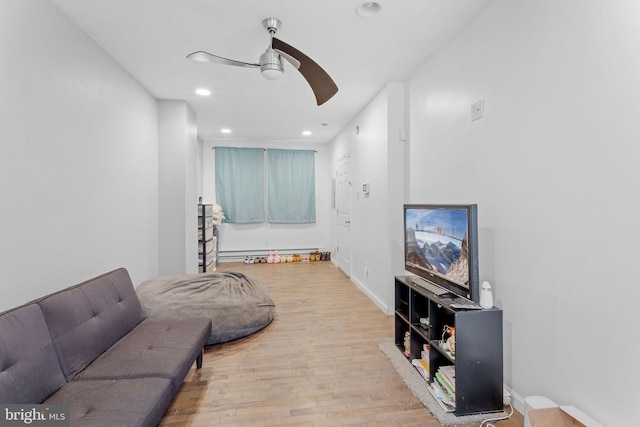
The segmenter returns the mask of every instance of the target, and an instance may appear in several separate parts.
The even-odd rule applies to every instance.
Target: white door
[[[351,195],[351,184],[349,176],[349,153],[338,160],[337,171],[337,193],[336,202],[338,230],[338,246],[337,250],[338,260],[338,267],[348,276],[350,276],[350,256],[351,252],[350,219],[351,206],[352,202]]]

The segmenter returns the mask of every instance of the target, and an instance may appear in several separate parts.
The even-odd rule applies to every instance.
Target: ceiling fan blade
[[[295,48],[274,37],[272,39],[272,48],[277,51],[295,66],[299,64],[296,68],[308,82],[316,98],[318,106],[322,105],[335,95],[338,91],[338,87],[328,74],[315,62],[310,58]]]
[[[280,56],[285,58],[292,66],[298,70],[300,70],[299,69],[301,65],[300,61],[286,53],[281,50],[276,51]]]
[[[222,57],[203,51],[197,51],[187,55],[187,58],[200,62],[213,63],[236,66],[254,68],[259,68],[261,65],[254,63],[250,63],[229,59]]]

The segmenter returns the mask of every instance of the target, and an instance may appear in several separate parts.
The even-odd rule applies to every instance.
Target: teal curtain
[[[265,221],[264,196],[265,187],[264,158],[264,149],[256,148],[215,147],[215,177],[216,201],[222,207],[226,217],[225,222],[234,223],[260,223]]]
[[[315,223],[315,212],[315,155],[313,150],[307,150],[267,149],[267,220],[271,223]]]

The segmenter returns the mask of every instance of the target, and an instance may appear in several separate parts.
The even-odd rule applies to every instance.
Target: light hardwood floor
[[[206,348],[202,370],[191,369],[181,389],[161,422],[161,426],[310,426],[413,426],[436,427],[441,425],[413,395],[376,345],[376,339],[393,336],[393,316],[387,316],[338,269],[330,261],[278,264],[220,263],[217,271],[239,271],[257,278],[267,287],[276,305],[276,314],[272,323],[262,330],[248,337]],[[523,427],[523,418],[517,411],[512,419],[495,423],[497,427]]]

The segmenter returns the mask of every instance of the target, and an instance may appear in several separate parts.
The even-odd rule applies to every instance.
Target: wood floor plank
[[[276,264],[220,263],[217,271],[235,271],[247,274],[262,281],[277,306],[274,321],[262,330],[246,338],[206,347],[202,370],[191,369],[182,387],[161,422],[162,427],[232,426],[252,427],[283,426],[324,427],[333,426],[407,426],[440,427],[439,423],[413,395],[377,346],[376,339],[393,337],[393,316],[387,316],[338,269],[329,261]],[[524,423],[521,415],[517,413],[512,419],[495,423],[497,427],[522,427]]]

